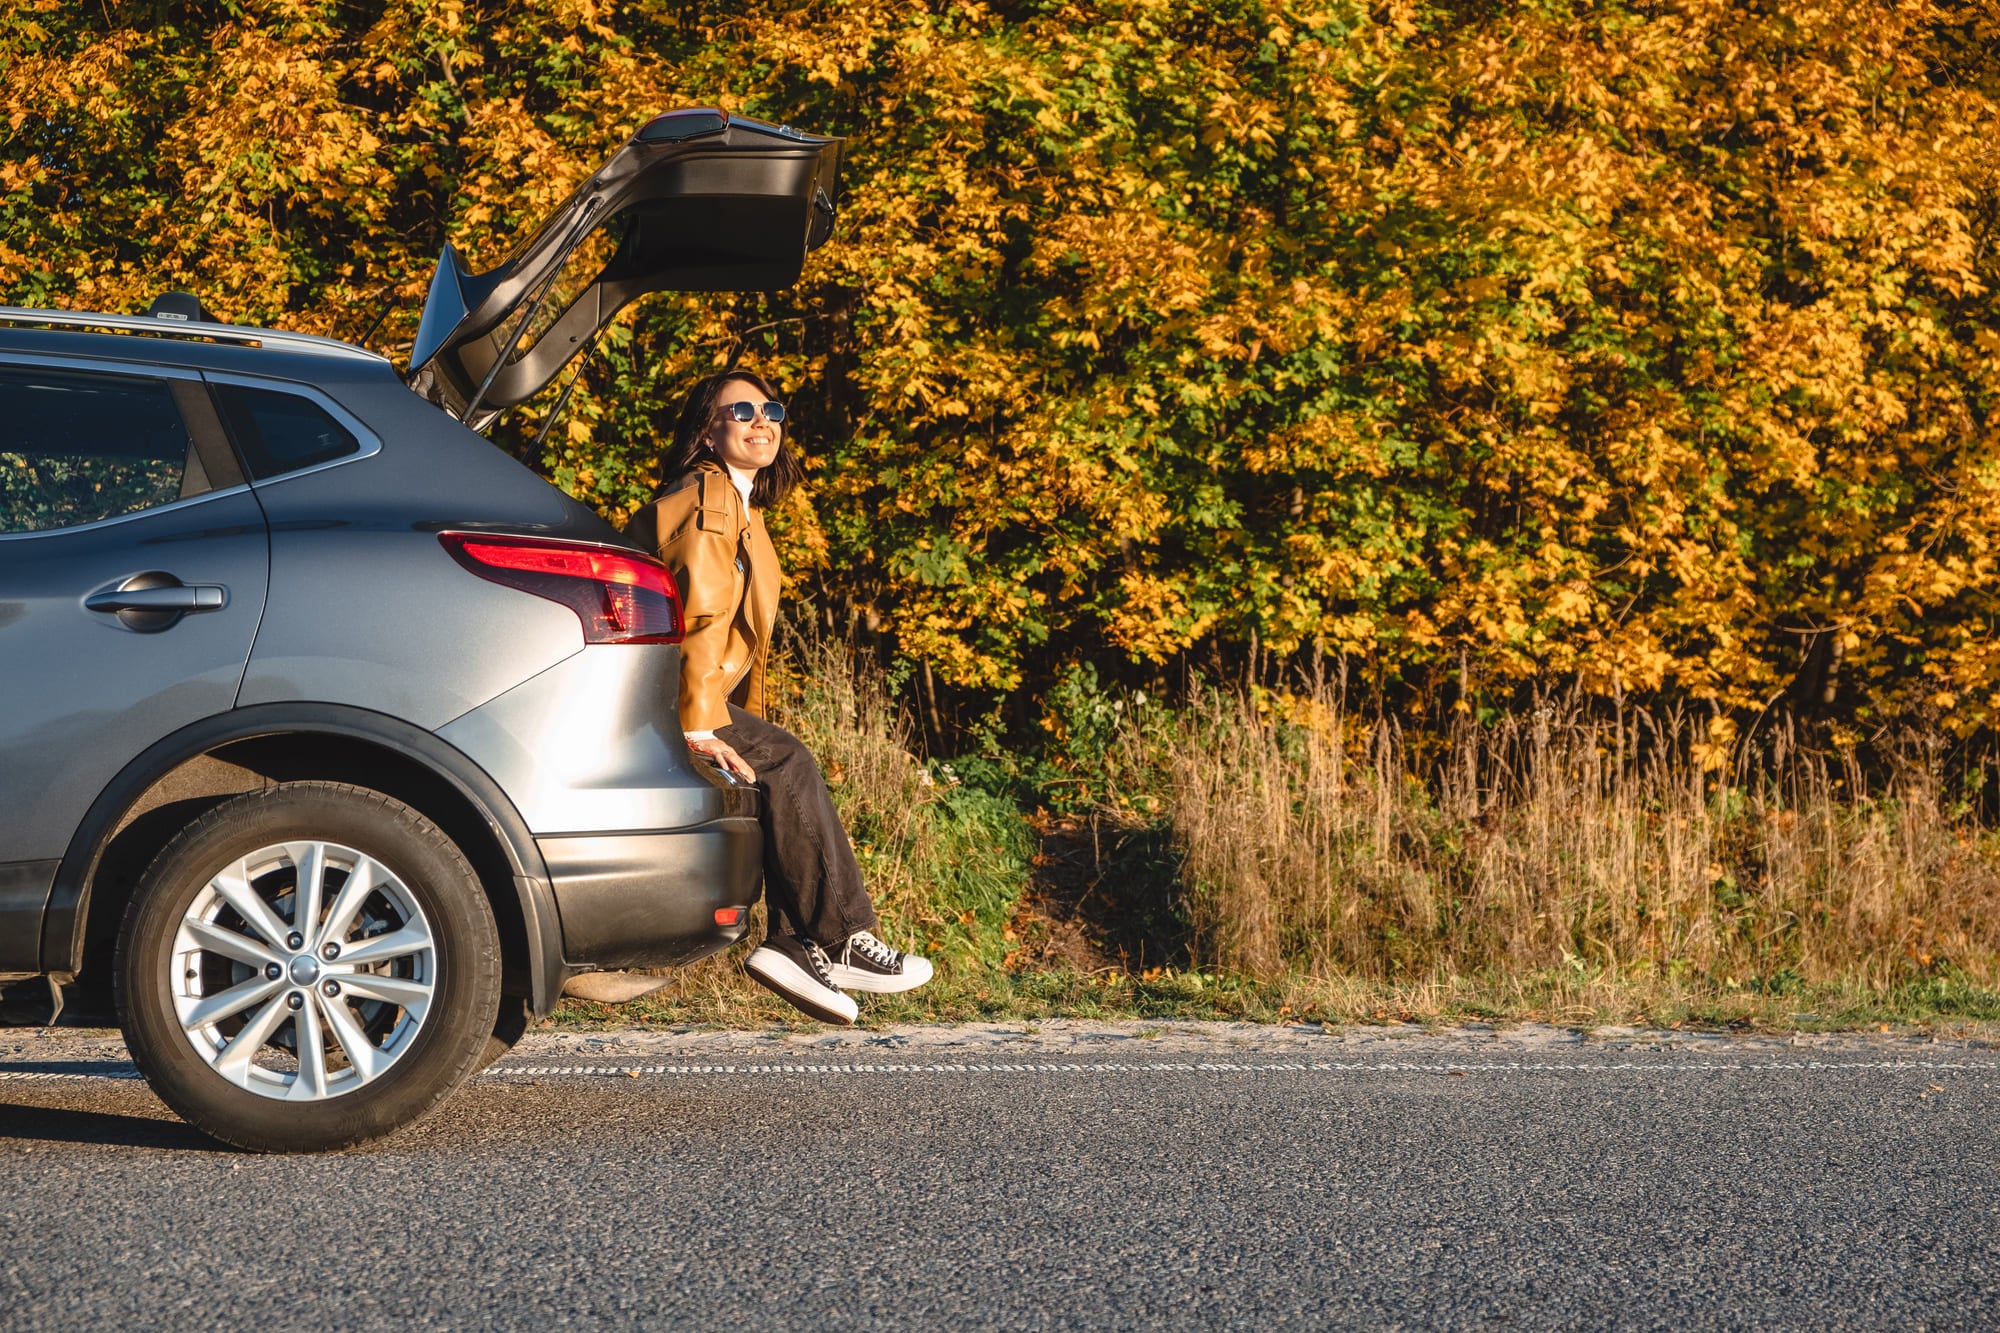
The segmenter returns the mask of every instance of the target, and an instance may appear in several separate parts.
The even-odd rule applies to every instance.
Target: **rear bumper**
[[[745,933],[746,924],[717,925],[716,909],[752,905],[761,888],[762,850],[756,789],[726,782],[690,755],[677,716],[680,649],[673,645],[597,645],[587,647],[436,731],[486,772],[519,809],[545,865],[560,926],[563,980],[583,971],[679,966],[726,947]]]
[[[547,865],[561,923],[565,966],[574,970],[680,966],[727,947],[748,931],[748,912],[735,925],[717,925],[716,909],[751,906],[762,889],[762,836],[756,817],[733,816],[673,831],[539,837],[536,841]]]

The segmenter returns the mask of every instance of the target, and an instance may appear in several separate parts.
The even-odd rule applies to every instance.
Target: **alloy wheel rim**
[[[283,1101],[318,1101],[349,1094],[381,1078],[408,1053],[425,1023],[434,998],[438,974],[437,945],[430,923],[403,879],[379,861],[343,844],[308,840],[269,844],[212,874],[182,915],[169,961],[171,994],[182,1033],[208,1066],[240,1089]]]

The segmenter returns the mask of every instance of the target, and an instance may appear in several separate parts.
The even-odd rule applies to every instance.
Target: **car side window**
[[[216,396],[252,478],[261,480],[325,463],[360,451],[357,437],[311,400],[300,395],[227,383],[214,385]]]
[[[168,381],[156,378],[0,366],[0,534],[38,532],[101,521],[197,495],[211,489]]]

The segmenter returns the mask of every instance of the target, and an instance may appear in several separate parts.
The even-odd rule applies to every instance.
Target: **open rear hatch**
[[[771,291],[797,281],[806,254],[828,240],[835,219],[841,139],[814,136],[709,109],[683,109],[662,114],[646,124],[496,269],[473,275],[450,243],[445,246],[428,294],[406,378],[413,389],[476,429],[541,390],[632,300],[655,291]]]

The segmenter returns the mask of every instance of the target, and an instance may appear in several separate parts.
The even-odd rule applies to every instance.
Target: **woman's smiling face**
[[[751,475],[775,461],[782,438],[782,427],[766,420],[761,409],[767,395],[753,383],[739,379],[729,379],[717,392],[715,409],[707,437],[708,442],[720,461],[733,471]],[[731,414],[731,405],[746,401],[754,409],[749,422],[737,421]]]

